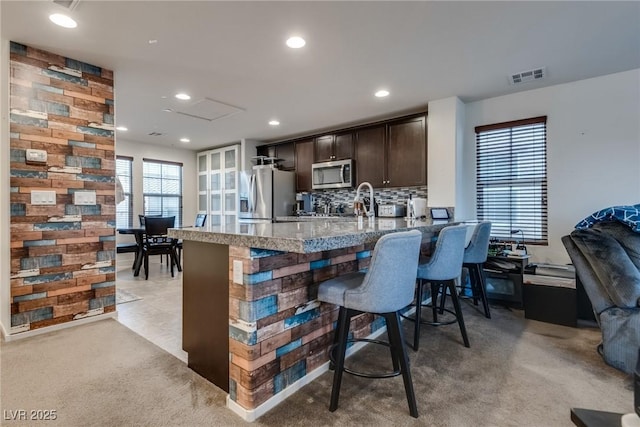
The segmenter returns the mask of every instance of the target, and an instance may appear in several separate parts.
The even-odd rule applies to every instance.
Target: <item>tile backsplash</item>
[[[419,186],[417,187],[401,187],[385,189],[374,189],[374,199],[379,204],[384,204],[399,203],[404,204],[410,195],[413,197],[427,198],[427,186]],[[347,210],[351,210],[356,193],[356,189],[338,189],[334,190],[321,190],[310,192],[317,201],[327,199],[331,200],[331,206],[334,211],[341,205]],[[365,190],[360,196],[368,196],[368,190]]]

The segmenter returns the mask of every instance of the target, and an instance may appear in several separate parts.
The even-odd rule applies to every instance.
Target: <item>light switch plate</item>
[[[46,163],[47,161],[47,152],[44,150],[30,149],[26,149],[26,161],[29,162],[42,163]]]
[[[74,194],[74,205],[96,205],[96,191],[75,191]]]
[[[56,205],[56,192],[51,190],[31,190],[31,205]]]
[[[233,282],[237,284],[243,284],[243,264],[241,260],[234,260],[233,263]]]

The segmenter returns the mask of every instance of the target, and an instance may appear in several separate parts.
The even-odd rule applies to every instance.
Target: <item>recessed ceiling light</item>
[[[280,122],[277,120],[272,120],[267,123],[272,126],[276,126],[280,125]]]
[[[158,42],[158,40],[156,39],[152,39],[148,40],[148,43],[151,44],[157,44]]]
[[[185,93],[179,93],[175,95],[176,98],[182,100],[190,100],[191,98],[192,97]]]
[[[120,126],[116,127],[116,130],[121,131],[127,131],[128,129],[127,127],[123,126]]]
[[[61,26],[65,28],[76,28],[77,24],[75,20],[74,20],[68,16],[61,14],[53,14],[49,16],[50,20],[57,25]]]
[[[305,46],[306,42],[303,38],[296,36],[294,36],[287,39],[286,43],[288,47],[296,49]]]
[[[377,97],[385,97],[389,95],[389,91],[385,90],[380,90],[375,93],[376,98]]]
[[[190,141],[190,139],[188,138],[182,138],[181,137],[180,142],[185,143],[189,143]]]
[[[161,111],[166,112],[170,113],[174,111],[173,110],[169,108],[166,108]]]

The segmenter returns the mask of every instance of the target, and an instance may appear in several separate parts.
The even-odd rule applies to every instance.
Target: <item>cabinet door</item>
[[[198,179],[197,185],[198,197],[198,213],[206,213],[208,217],[207,222],[212,225],[219,225],[223,218],[235,221],[238,208],[238,179],[237,175],[239,159],[238,145],[199,153],[197,157]]]
[[[388,124],[388,130],[387,155],[387,186],[391,187],[412,186],[426,185],[426,152],[425,121],[424,117],[418,117],[409,120]]]
[[[290,142],[277,145],[275,152],[278,159],[284,160],[279,164],[279,168],[283,170],[295,170],[295,155],[294,142]]]
[[[348,132],[350,133],[345,133],[336,135],[333,146],[333,152],[334,160],[338,160],[349,159],[353,158],[353,132]]]
[[[295,143],[296,175],[296,191],[311,191],[312,187],[312,166],[314,159],[314,140],[307,140],[305,141],[299,141]]]
[[[328,161],[334,160],[333,147],[334,135],[324,135],[326,136],[317,137],[315,140],[315,162],[319,162]]]
[[[207,213],[208,211],[207,198],[208,200],[208,166],[207,162],[208,158],[208,153],[199,153],[197,156],[198,170],[197,174],[198,184],[198,189],[197,187],[198,195],[198,213]]]
[[[382,188],[385,184],[384,161],[384,153],[385,133],[386,129],[384,125],[381,125],[356,131],[355,152],[356,184],[366,181],[372,184],[373,188]]]
[[[222,205],[222,212],[225,217],[235,218],[238,208],[238,184],[237,180],[238,160],[238,151],[237,146],[230,147],[221,149],[223,158],[222,171],[222,191],[221,195]]]

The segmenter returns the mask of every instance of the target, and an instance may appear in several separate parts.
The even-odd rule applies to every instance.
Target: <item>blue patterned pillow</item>
[[[624,206],[615,206],[606,208],[598,211],[576,224],[575,229],[585,229],[590,227],[599,222],[610,221],[619,221],[630,227],[634,232],[640,232],[640,204]]]

